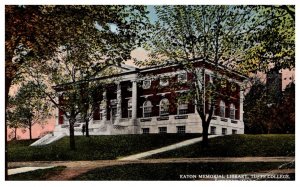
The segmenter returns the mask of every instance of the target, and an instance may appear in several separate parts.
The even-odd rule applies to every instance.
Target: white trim
[[[177,82],[184,83],[188,81],[188,76],[186,71],[184,72],[178,73],[177,76]],[[185,79],[183,80],[179,80],[179,75],[181,75],[184,74],[185,75]]]
[[[169,78],[166,76],[162,77],[161,77],[159,81],[159,85],[163,87],[168,86],[169,86]]]
[[[147,95],[142,95],[139,97],[149,98],[147,97],[153,96],[153,94],[149,94]]]
[[[145,79],[144,81],[143,79],[142,88],[145,89],[150,89],[151,87],[152,82],[151,79]],[[145,86],[145,82],[148,81],[150,82],[148,87]]]
[[[171,92],[165,92],[161,93],[157,93],[156,95],[160,95],[165,96],[167,94],[171,94]],[[152,95],[153,95],[153,94],[152,93]]]

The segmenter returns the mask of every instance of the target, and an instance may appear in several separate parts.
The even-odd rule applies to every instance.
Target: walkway
[[[202,141],[202,137],[198,137],[200,138],[196,138],[180,142],[180,143],[173,144],[169,146],[168,146],[153,150],[141,153],[129,156],[118,159],[119,160],[123,161],[130,160],[136,160],[148,157],[153,155],[156,154],[172,150],[177,149],[181,147],[182,147],[194,144],[199,142]],[[221,135],[211,135],[207,137],[210,138],[214,138],[219,136]]]
[[[46,167],[25,167],[10,169],[8,169],[8,175],[12,175],[20,173],[28,172],[41,169],[47,169],[55,167],[56,166],[50,166]]]
[[[295,157],[204,157],[202,158],[175,158],[157,159],[135,160],[107,160],[85,161],[45,161],[23,162],[9,162],[7,167],[21,167],[28,166],[33,167],[40,166],[38,167],[45,166],[43,167],[50,166],[54,167],[59,166],[67,166],[60,174],[54,175],[47,180],[69,180],[82,174],[94,169],[103,167],[119,165],[147,163],[149,164],[154,163],[196,163],[219,162],[290,162],[294,161]]]

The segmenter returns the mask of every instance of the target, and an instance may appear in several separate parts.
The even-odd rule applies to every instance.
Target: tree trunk
[[[31,141],[32,139],[32,128],[31,119],[29,119],[29,137]]]
[[[69,141],[70,139],[70,149],[72,150],[76,150],[75,143],[74,127],[74,125],[76,121],[75,117],[71,117],[69,120],[69,125],[70,125],[69,127],[70,137]]]
[[[202,146],[204,147],[208,147],[209,146],[208,141],[208,126],[209,126],[206,121],[203,121],[202,119],[202,128],[203,130],[202,139],[203,137],[202,142]]]
[[[15,128],[15,135],[14,139],[17,140],[17,128]]]
[[[87,119],[85,119],[85,124],[86,122],[85,127],[86,133],[86,137],[89,137],[89,120]]]

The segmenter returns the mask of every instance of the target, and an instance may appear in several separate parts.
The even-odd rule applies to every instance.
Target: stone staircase
[[[48,134],[44,136],[30,145],[31,146],[40,146],[49,144],[54,142],[68,135],[65,133],[51,133],[49,134]]]

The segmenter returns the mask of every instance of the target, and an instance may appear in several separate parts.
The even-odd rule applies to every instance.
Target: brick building
[[[163,66],[159,66],[144,68],[138,68],[126,65],[118,66],[109,66],[107,72],[112,70],[119,73],[109,76],[100,76],[91,81],[109,80],[107,85],[104,91],[99,92],[100,105],[98,109],[94,111],[93,118],[90,122],[89,127],[90,135],[130,134],[155,133],[202,133],[201,119],[195,108],[194,99],[182,99],[182,95],[188,93],[193,81],[193,74],[185,70],[179,65]],[[209,133],[214,134],[244,134],[243,111],[243,92],[240,88],[247,77],[221,66],[215,67],[211,64],[206,62],[198,61],[193,63],[199,68],[204,68],[203,82],[213,84],[220,79],[215,78],[216,73],[222,75],[226,75],[227,78],[222,87],[219,91],[220,93],[216,100],[214,112],[210,125]],[[69,133],[68,122],[61,111],[57,110],[57,121],[55,127],[54,133]],[[75,135],[80,135],[83,123],[85,122],[78,120],[75,125]],[[208,114],[209,101],[206,97],[205,110]]]

